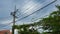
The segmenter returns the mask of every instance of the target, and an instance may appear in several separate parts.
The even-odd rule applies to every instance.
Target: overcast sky
[[[11,29],[11,25],[9,25],[5,27],[1,27],[2,26],[4,26],[9,23],[13,21],[11,20],[13,20],[11,15],[9,14],[14,11],[15,6],[16,4],[16,8],[19,9],[16,15],[18,18],[16,19],[19,19],[30,14],[39,9],[51,2],[55,0],[0,0],[0,26],[0,30],[5,29]],[[41,18],[45,16],[46,15],[50,14],[52,11],[57,10],[55,6],[55,5],[59,4],[60,6],[60,0],[57,0],[57,1],[44,9],[38,12],[37,12],[30,16],[20,21],[16,22],[16,24],[17,24],[30,23],[34,20],[38,18]],[[31,18],[36,18],[34,19]],[[18,17],[18,15],[19,15],[19,16]]]

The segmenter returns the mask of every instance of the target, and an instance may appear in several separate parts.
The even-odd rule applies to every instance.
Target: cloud
[[[38,8],[39,6],[40,8],[42,4],[33,2],[32,0],[29,4],[28,2],[23,8],[22,6],[22,12],[24,9],[24,13],[28,12],[28,14],[32,13],[33,11],[34,10]]]
[[[12,22],[11,24],[12,20],[13,19],[2,19],[4,20],[0,20],[0,30],[5,30],[6,29],[10,30],[12,27]]]
[[[11,12],[14,11],[14,6],[16,5],[14,3],[16,2],[17,7],[19,10],[20,11],[21,8],[21,13],[23,16],[19,17],[19,18],[21,18],[32,13],[33,12],[44,6],[45,5],[52,1],[51,0],[48,0],[46,2],[40,3],[40,1],[38,0],[38,1],[37,0],[34,0],[34,1],[33,0],[16,0],[15,2],[14,0],[0,0],[0,18],[3,18],[2,20],[0,19],[0,21],[1,23],[0,24],[2,24],[2,25],[6,25],[7,23],[10,23],[12,20],[11,17],[9,17],[10,19],[7,18],[4,18],[10,16],[10,14]],[[50,11],[52,12],[53,10],[56,10],[55,6],[52,6],[60,3],[60,0],[57,1],[56,4],[50,5],[51,7],[48,6],[49,7],[41,11],[41,12],[37,12],[31,16],[30,17],[26,18],[24,20],[21,21],[19,21],[16,24],[19,24],[19,25],[24,23],[25,24],[25,23],[31,23],[31,20],[32,18],[38,18],[38,17],[41,17],[50,13]],[[6,27],[5,27],[6,29],[11,29],[12,24]],[[1,27],[1,29],[4,29]],[[28,12],[27,14],[26,12]],[[25,12],[26,14],[24,14]],[[42,0],[43,1],[43,0]],[[53,0],[52,0],[53,1]],[[38,1],[39,1],[39,2]],[[51,9],[52,8],[52,9]]]

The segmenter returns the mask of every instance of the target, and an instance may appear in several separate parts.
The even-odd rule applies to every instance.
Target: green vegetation
[[[58,10],[57,11],[53,11],[48,17],[44,18],[37,22],[32,24],[28,24],[18,25],[13,26],[16,28],[14,29],[18,29],[18,34],[40,34],[37,30],[37,29],[32,28],[34,27],[35,25],[35,28],[38,24],[38,26],[42,25],[44,27],[41,27],[45,30],[49,30],[49,32],[45,32],[41,34],[59,34],[60,34],[60,6],[58,5],[56,6]],[[32,27],[30,30],[29,28],[32,26]]]
[[[23,25],[15,25],[15,29],[18,29],[18,34],[40,34],[38,31],[33,28],[33,24],[25,24]],[[32,28],[30,30],[29,28],[32,26]]]
[[[58,10],[53,12],[47,17],[42,19],[42,25],[44,30],[48,30],[51,31],[52,29],[52,34],[60,34],[60,6],[56,5],[58,6],[56,6]]]

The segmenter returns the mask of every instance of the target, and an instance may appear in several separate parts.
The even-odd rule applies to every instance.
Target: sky
[[[8,24],[13,21],[13,17],[9,14],[14,11],[15,6],[16,4],[16,8],[18,9],[16,16],[19,17],[15,19],[17,20],[32,13],[37,10],[48,4],[53,1],[55,0],[0,0],[0,30],[7,29],[11,29],[12,24],[5,27],[1,27],[4,26]],[[32,15],[24,19],[17,22],[16,23],[16,24],[20,24],[18,25],[23,24],[32,23],[32,20],[34,22],[35,19],[40,18],[44,17],[44,16],[48,15],[55,10],[57,10],[55,6],[55,5],[59,4],[57,5],[60,5],[60,0],[57,0],[56,2],[52,4],[40,11],[35,13]],[[33,18],[34,18],[34,19],[33,19]]]

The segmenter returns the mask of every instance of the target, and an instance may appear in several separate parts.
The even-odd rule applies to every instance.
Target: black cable
[[[24,13],[24,11],[28,10],[28,9],[31,8],[32,6],[26,9],[23,11],[24,14],[22,14],[21,13],[19,15],[16,15],[20,17],[23,15],[29,12]],[[38,3],[41,1],[38,1]],[[38,4],[35,4],[35,5],[38,5]],[[42,1],[43,3],[44,1]],[[35,6],[36,8],[37,6]],[[19,10],[18,13],[19,13]],[[31,0],[30,1],[31,1]],[[28,2],[29,3],[29,2]],[[28,4],[29,5],[29,4]]]
[[[9,25],[13,23],[12,22],[10,23],[9,23],[3,26],[0,26],[0,27],[4,27]]]
[[[24,13],[24,14],[22,14],[16,15],[20,17],[25,14],[27,13],[29,12],[26,12],[26,13],[23,12],[28,10],[32,7],[32,6],[28,8],[23,11],[22,12]],[[34,4],[37,5],[39,4]],[[36,7],[38,6],[33,6]]]
[[[21,16],[27,13],[30,13],[28,12],[24,13],[24,11],[23,12],[24,14],[20,15],[22,14],[16,15],[20,17],[21,17]],[[26,9],[25,10],[26,11],[32,7],[33,6],[30,7]],[[39,4],[34,4],[37,5]],[[35,7],[37,7],[36,5]],[[38,2],[39,2],[39,1],[38,0]],[[43,2],[44,2],[44,1],[43,0]]]
[[[21,20],[37,12],[38,11],[42,10],[43,9],[56,1],[58,0],[56,0],[48,4],[40,9],[39,9],[31,14],[24,17],[15,21],[16,22]]]
[[[0,27],[4,27],[10,25],[12,23],[9,23],[5,24],[0,24]]]
[[[4,27],[9,25],[13,22],[7,24],[5,24],[7,25],[3,24],[5,26],[0,26],[0,27]],[[31,1],[32,0],[28,1],[31,2]],[[6,16],[5,18],[7,18]],[[27,10],[27,9],[26,8],[26,10]],[[10,16],[9,15],[9,17],[10,17]]]
[[[16,20],[16,22],[21,20],[27,17],[28,17],[33,14],[45,8],[53,3],[57,1],[57,0],[54,1],[48,4],[40,9],[39,9],[32,13],[20,19]]]
[[[12,22],[11,23],[8,23],[5,26],[1,26],[1,27],[4,27],[11,24]],[[8,17],[3,18],[4,19]],[[32,1],[30,0],[29,2]],[[9,16],[10,17],[10,16]],[[2,19],[2,18],[1,18]]]
[[[48,4],[40,9],[37,10],[29,15],[26,16],[22,18],[15,21],[16,22],[28,17],[33,14],[45,8],[53,3],[57,1],[57,0],[54,1]],[[5,26],[7,26],[12,23],[14,22],[10,22],[10,23]],[[5,27],[4,25],[3,27]]]

